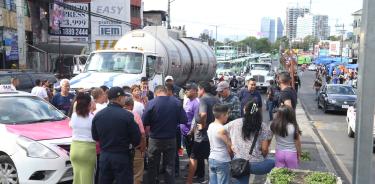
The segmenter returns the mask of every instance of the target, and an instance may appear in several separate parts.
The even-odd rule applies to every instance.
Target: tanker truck
[[[95,51],[90,54],[88,58],[83,72],[71,79],[70,84],[72,90],[82,88],[87,89],[104,85],[109,87],[116,86],[130,86],[134,84],[140,84],[141,77],[148,77],[150,89],[153,90],[155,86],[164,84],[164,78],[169,75],[173,77],[176,85],[182,86],[187,82],[192,81],[196,82],[204,80],[209,80],[214,77],[216,69],[216,59],[213,50],[207,45],[199,40],[190,38],[183,38],[173,35],[170,31],[163,27],[159,26],[149,26],[142,29],[131,31],[120,38],[112,50],[105,50]]]

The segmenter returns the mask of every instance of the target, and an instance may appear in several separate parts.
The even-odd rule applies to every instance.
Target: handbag
[[[233,159],[230,163],[230,169],[232,177],[236,178],[240,178],[244,176],[248,176],[250,173],[250,164],[248,160],[240,158],[236,158],[238,159]],[[251,155],[252,154],[256,144],[257,139],[259,135],[259,131],[257,131],[254,137],[250,150],[249,154]]]

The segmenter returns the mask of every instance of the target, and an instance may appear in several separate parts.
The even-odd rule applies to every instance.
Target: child
[[[210,184],[230,184],[230,164],[231,158],[233,154],[231,141],[224,128],[224,124],[228,121],[228,115],[229,111],[228,106],[216,104],[213,108],[213,112],[215,117],[215,121],[209,125],[207,132],[210,144],[209,166],[209,170]]]
[[[299,160],[301,153],[301,142],[300,138],[301,132],[297,123],[295,114],[294,110],[287,106],[283,105],[277,111],[276,117],[271,125],[271,129],[274,134],[276,138],[276,152],[275,156],[276,162],[276,167],[281,167],[285,168],[294,169],[298,168],[299,164]]]

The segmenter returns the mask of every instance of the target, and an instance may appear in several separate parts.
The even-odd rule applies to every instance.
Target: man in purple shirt
[[[197,114],[199,110],[199,100],[197,97],[198,86],[197,85],[193,83],[188,83],[185,88],[186,96],[187,97],[184,101],[183,107],[186,113],[187,117],[188,120],[186,124],[182,124],[180,125],[181,133],[183,136],[183,142],[187,152],[188,156],[190,157],[192,146],[193,144],[192,135],[194,127],[192,126],[192,122],[194,118],[195,114]]]

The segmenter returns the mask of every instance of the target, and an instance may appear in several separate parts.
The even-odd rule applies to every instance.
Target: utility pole
[[[26,68],[26,48],[25,44],[26,42],[24,16],[24,11],[25,7],[24,4],[24,0],[16,0],[16,5],[17,23],[17,27],[18,45],[19,63],[18,68]]]
[[[171,3],[175,1],[176,0],[168,0],[168,21],[167,22],[168,26],[167,24],[168,27],[166,28],[171,29],[171,23],[170,25],[171,16],[171,12],[170,7]]]
[[[336,31],[339,31],[341,33],[341,37],[340,50],[341,64],[343,60],[343,44],[344,40],[343,38],[346,31],[345,29],[345,25],[343,24],[336,24],[335,27],[338,28],[342,28]]]
[[[373,81],[373,74],[375,70],[375,63],[372,61],[375,56],[375,29],[374,31],[375,23],[375,0],[363,0],[363,9],[360,35],[361,35],[360,39],[359,68],[359,74],[358,99],[357,101],[358,105],[356,116],[356,130],[353,170],[353,184],[369,184],[373,183],[372,177],[373,173],[372,167],[373,135],[374,109],[375,99],[374,100],[375,92],[375,84]]]
[[[90,53],[92,50],[92,40],[91,25],[91,2],[89,2],[88,5],[88,47]]]

